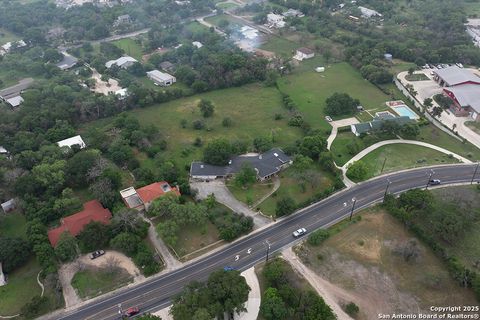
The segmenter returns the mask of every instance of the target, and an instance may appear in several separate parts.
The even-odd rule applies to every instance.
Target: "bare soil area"
[[[362,214],[362,220],[347,227],[327,240],[319,248],[304,244],[296,247],[295,251],[304,263],[322,279],[316,284],[326,291],[325,296],[330,296],[338,305],[344,305],[352,301],[360,307],[360,313],[356,319],[377,319],[379,314],[428,312],[431,305],[460,305],[477,304],[472,291],[458,286],[450,276],[441,261],[426,247],[405,231],[404,227],[388,214],[378,209],[372,209]],[[415,241],[415,251],[419,256],[406,262],[404,251],[407,244]]]
[[[117,80],[111,78],[106,82],[101,80],[101,75],[94,69],[92,69],[92,77],[96,82],[95,88],[91,88],[93,92],[100,93],[106,95],[111,94],[109,93],[114,93],[122,88],[119,84]]]

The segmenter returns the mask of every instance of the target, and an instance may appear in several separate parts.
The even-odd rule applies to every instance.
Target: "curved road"
[[[119,291],[112,296],[103,298],[74,310],[57,314],[54,319],[70,320],[91,319],[99,320],[118,319],[118,304],[121,303],[124,309],[133,306],[139,306],[142,312],[150,312],[158,310],[170,304],[170,299],[182,290],[183,286],[194,280],[201,281],[206,280],[211,272],[226,266],[231,266],[241,270],[245,270],[266,258],[267,240],[270,245],[270,254],[292,245],[301,240],[292,237],[292,231],[303,226],[309,231],[330,226],[348,217],[352,208],[352,198],[356,199],[355,211],[372,205],[382,200],[389,180],[389,192],[400,193],[413,188],[425,187],[430,175],[434,169],[433,178],[441,179],[443,184],[449,184],[471,182],[475,169],[475,164],[457,164],[409,170],[378,177],[337,193],[326,199],[312,205],[282,220],[271,226],[257,231],[234,242],[224,249],[189,264],[180,269],[150,280],[136,286]],[[474,180],[480,183],[480,171]],[[247,249],[251,249],[251,254],[247,253]]]

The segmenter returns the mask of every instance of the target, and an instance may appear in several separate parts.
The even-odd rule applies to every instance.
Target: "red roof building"
[[[152,201],[159,198],[168,193],[173,193],[180,197],[180,192],[178,188],[170,186],[167,182],[164,181],[160,182],[156,182],[146,186],[136,189],[132,187],[120,191],[123,200],[127,207],[139,210],[148,209],[148,207]]]
[[[83,210],[77,213],[61,219],[61,225],[54,229],[48,230],[48,237],[53,247],[55,247],[60,237],[63,232],[69,232],[73,236],[77,236],[83,229],[87,224],[93,221],[96,221],[104,224],[108,224],[112,216],[112,215],[109,209],[105,209],[102,205],[98,200],[93,200],[83,204]]]

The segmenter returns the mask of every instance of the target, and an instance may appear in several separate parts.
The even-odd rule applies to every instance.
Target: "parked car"
[[[124,316],[127,317],[131,317],[139,313],[139,308],[137,307],[132,307],[128,308],[124,313]]]
[[[105,251],[103,250],[99,250],[92,252],[90,255],[90,259],[92,259],[92,260],[97,258],[105,254]]]
[[[429,185],[439,185],[441,184],[441,180],[437,179],[433,179],[429,181]]]
[[[307,230],[305,228],[301,228],[293,232],[293,236],[296,238],[301,236],[305,234],[306,234]]]
[[[325,116],[325,120],[329,122],[332,122],[334,120],[329,116]]]

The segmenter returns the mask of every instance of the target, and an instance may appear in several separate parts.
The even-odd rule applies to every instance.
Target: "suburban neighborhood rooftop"
[[[465,84],[465,85],[446,88],[444,89],[447,93],[449,92],[453,94],[455,98],[462,107],[470,106],[473,109],[478,113],[480,113],[480,86],[473,84]]]
[[[447,86],[453,86],[464,83],[471,82],[475,83],[480,84],[480,78],[471,71],[467,69],[461,68],[457,66],[451,66],[446,68],[442,69],[435,70],[434,72],[440,79],[444,81]]]

